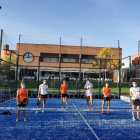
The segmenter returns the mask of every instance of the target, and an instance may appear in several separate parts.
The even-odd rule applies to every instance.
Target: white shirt
[[[133,88],[135,87],[131,87],[130,90],[131,91],[133,96],[136,97],[140,98],[140,88],[139,87]],[[134,100],[136,99],[132,97],[131,99]]]
[[[46,85],[41,84],[40,86],[39,86],[41,90],[40,93],[42,95],[46,95],[47,94],[47,90],[45,90],[49,87]]]
[[[92,91],[93,85],[90,83],[86,84],[85,84],[84,88],[88,88],[90,89],[86,90],[86,95],[89,96],[87,95],[92,95]]]

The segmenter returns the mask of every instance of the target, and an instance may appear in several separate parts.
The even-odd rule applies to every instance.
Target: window
[[[58,58],[51,58],[51,62],[58,62]]]
[[[63,62],[65,63],[69,63],[69,58],[63,58]]]
[[[49,58],[43,57],[43,62],[50,62],[52,60]]]
[[[89,59],[89,63],[92,64],[94,60],[95,59]]]
[[[70,63],[76,63],[76,59],[74,58],[70,58]]]
[[[82,59],[82,63],[88,63],[88,59]]]
[[[34,58],[33,54],[29,53],[25,53],[23,57],[23,60],[28,63],[32,62]]]
[[[58,62],[58,58],[45,57],[43,57],[43,62]]]

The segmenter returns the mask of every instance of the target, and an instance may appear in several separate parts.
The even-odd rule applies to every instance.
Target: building
[[[138,78],[139,77],[138,74],[138,54],[134,55],[132,57],[132,78]]]
[[[124,59],[123,58],[122,63],[124,63],[124,66],[122,66],[122,71],[121,72],[122,74],[121,79],[122,77],[121,81],[124,82],[129,82],[131,77],[131,73],[132,73],[130,65],[131,66],[132,66],[131,57],[132,56],[128,56],[126,60]]]
[[[80,73],[81,75],[81,81],[85,81],[87,77],[94,81],[98,81],[99,79],[99,74],[95,74],[91,68],[93,62],[96,55],[99,54],[103,47],[74,46],[59,45],[41,44],[31,44],[19,43],[21,44],[17,44],[17,50],[13,50],[18,56],[19,54],[18,63],[18,79],[20,80],[24,78],[25,79],[39,80],[45,79],[50,80],[59,80],[59,76],[60,76],[60,80],[65,79],[69,80],[70,81],[79,81],[80,77]],[[101,71],[101,76],[103,80],[104,77],[106,81],[118,82],[118,78],[113,74],[108,71],[110,70],[105,69]],[[111,48],[111,52],[113,52],[114,56],[113,60],[114,59],[119,59],[119,54],[121,59],[122,57],[122,48],[120,48],[120,54],[117,53],[119,53],[118,48]],[[2,58],[4,58],[4,51],[2,51],[2,55],[1,53]]]

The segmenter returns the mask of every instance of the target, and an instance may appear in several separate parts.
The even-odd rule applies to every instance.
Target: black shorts
[[[39,98],[47,98],[47,94],[45,95],[41,95],[40,93]]]
[[[110,101],[110,97],[103,97],[103,100],[106,101]]]
[[[140,100],[132,100],[131,98],[131,104],[136,106],[140,106]]]
[[[61,97],[67,97],[67,93],[65,94],[61,94]]]
[[[21,104],[16,106],[20,107],[26,107],[28,105],[24,105]]]

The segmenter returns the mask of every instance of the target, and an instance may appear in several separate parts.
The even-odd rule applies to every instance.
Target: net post
[[[1,54],[2,42],[3,34],[3,30],[1,28],[1,32],[0,45],[0,60],[1,58]]]

